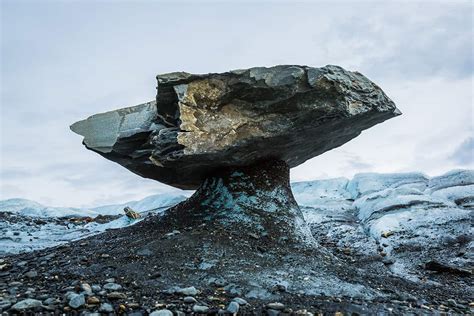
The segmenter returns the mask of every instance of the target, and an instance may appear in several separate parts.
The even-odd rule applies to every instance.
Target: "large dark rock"
[[[179,188],[196,189],[211,172],[224,167],[249,165],[264,159],[277,159],[286,162],[290,168],[347,142],[357,136],[365,129],[400,114],[394,104],[379,87],[359,73],[347,71],[335,65],[319,68],[291,66],[260,67],[218,74],[196,75],[181,72],[159,75],[157,100],[132,107],[95,115],[71,125],[73,131],[84,136],[84,144],[90,149],[138,174]]]

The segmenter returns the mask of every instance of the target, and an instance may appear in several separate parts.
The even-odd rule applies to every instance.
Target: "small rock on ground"
[[[41,301],[34,299],[30,299],[30,298],[21,301],[15,304],[10,308],[17,311],[23,311],[29,309],[40,307],[42,307],[43,306]]]
[[[173,316],[173,314],[170,310],[166,309],[160,309],[162,310],[153,311],[153,312],[148,315],[150,316]]]

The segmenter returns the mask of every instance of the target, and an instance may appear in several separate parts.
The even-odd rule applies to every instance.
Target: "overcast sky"
[[[156,74],[174,71],[184,71],[198,73],[221,72],[233,69],[280,64],[301,64],[315,66],[333,64],[361,72],[380,86],[402,111],[403,115],[372,128],[344,146],[321,155],[292,170],[291,177],[295,181],[345,176],[350,177],[359,172],[399,172],[420,171],[430,175],[438,175],[455,168],[474,168],[473,113],[473,6],[471,1],[421,2],[335,2],[317,3],[228,1],[215,3],[138,1],[3,1],[1,5],[1,122],[0,199],[20,197],[55,206],[88,206],[129,201],[157,193],[177,190],[155,181],[144,179],[84,148],[81,137],[69,131],[69,125],[92,114],[149,101],[155,98]]]

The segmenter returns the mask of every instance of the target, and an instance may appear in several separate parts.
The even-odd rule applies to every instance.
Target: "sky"
[[[328,2],[264,1],[167,2],[151,1],[44,1],[1,0],[1,26],[0,199],[27,198],[51,206],[87,207],[136,200],[152,194],[174,192],[178,190],[152,180],[144,179],[88,150],[81,145],[82,138],[69,130],[69,125],[93,114],[150,101],[156,97],[156,74],[177,71],[196,73],[222,72],[234,69],[281,64],[297,64],[317,67],[332,64],[360,72],[379,85],[404,114],[367,130],[354,140],[292,169],[291,180],[296,181],[352,176],[361,172],[422,172],[433,177],[454,169],[474,169],[473,58],[473,5],[471,1],[332,1]]]

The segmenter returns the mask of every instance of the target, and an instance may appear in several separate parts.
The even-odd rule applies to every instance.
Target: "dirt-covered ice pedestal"
[[[314,244],[314,240],[291,191],[289,179],[289,167],[284,161],[273,159],[258,162],[249,166],[221,168],[208,175],[195,193],[187,200],[168,210],[162,220],[181,228],[194,227],[204,224],[231,232],[248,235],[257,239],[261,238],[276,243],[292,243],[308,245]]]

